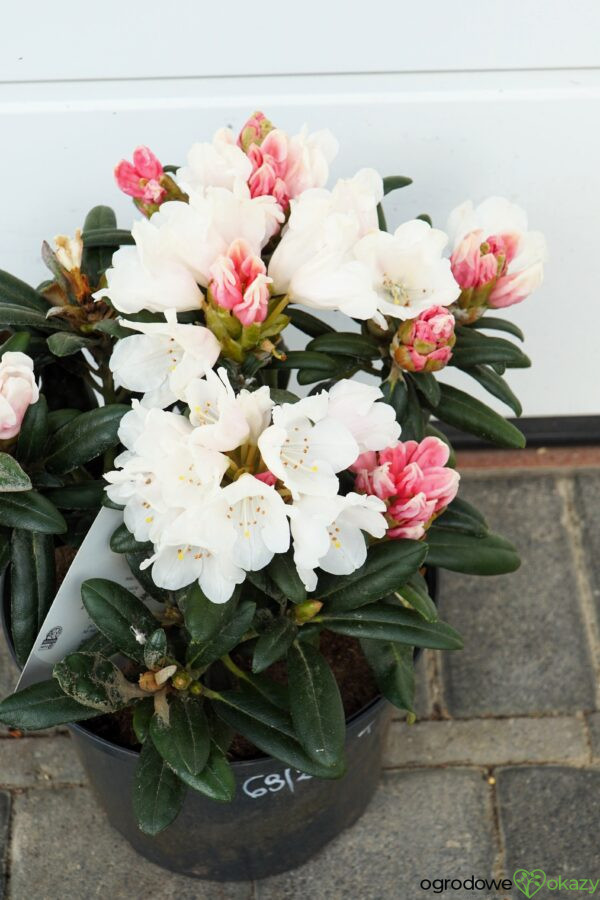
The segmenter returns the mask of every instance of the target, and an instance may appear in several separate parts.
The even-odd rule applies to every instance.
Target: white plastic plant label
[[[107,508],[102,508],[93,523],[70,567],[49,611],[22,672],[16,690],[52,677],[53,665],[78,647],[96,631],[81,601],[81,585],[87,579],[101,577],[115,581],[139,596],[144,596],[143,591],[131,572],[124,555],[114,553],[109,546],[110,537],[123,520],[122,512]]]

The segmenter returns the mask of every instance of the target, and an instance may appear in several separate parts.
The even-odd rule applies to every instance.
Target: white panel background
[[[387,200],[388,221],[393,224],[427,210],[442,227],[451,208],[468,196],[478,200],[497,192],[527,207],[532,227],[545,231],[551,252],[544,285],[530,300],[508,312],[527,332],[526,346],[535,369],[508,374],[529,415],[600,414],[599,300],[600,120],[600,5],[590,0],[505,1],[500,7],[472,2],[403,4],[373,0],[367,6],[307,0],[300,5],[280,2],[212,4],[182,0],[121,3],[105,0],[99,13],[80,7],[85,24],[68,8],[28,1],[6,10],[0,40],[0,169],[2,180],[0,267],[34,282],[46,276],[38,255],[41,241],[79,226],[87,209],[100,202],[115,206],[121,226],[130,226],[134,211],[112,182],[112,165],[141,142],[150,145],[164,162],[182,163],[186,148],[225,123],[238,127],[248,113],[259,106],[285,129],[332,127],[342,146],[332,175],[348,175],[361,166],[372,165],[385,174],[409,174],[416,183]]]

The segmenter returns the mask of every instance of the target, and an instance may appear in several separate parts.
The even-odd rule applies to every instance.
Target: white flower
[[[373,289],[377,292],[377,308],[381,314],[402,319],[414,318],[429,307],[436,305],[447,306],[457,299],[460,289],[452,274],[449,260],[441,256],[448,239],[444,232],[432,228],[423,220],[411,220],[399,226],[393,235],[382,231],[373,232],[363,237],[354,247],[354,256],[371,271]]]
[[[327,415],[343,423],[353,435],[358,444],[361,453],[368,450],[381,450],[396,443],[400,434],[400,427],[396,420],[394,410],[389,404],[376,402],[382,398],[383,394],[379,388],[343,378],[330,389]]]
[[[233,547],[233,556],[237,564],[247,571],[253,571],[261,569],[269,563],[275,553],[283,553],[288,549],[290,540],[287,508],[281,497],[274,489],[249,474],[245,474],[222,490],[228,504],[227,517],[236,531],[236,538]]]
[[[145,394],[145,404],[163,407],[182,397],[189,382],[211,370],[218,358],[221,350],[219,342],[210,330],[202,326],[178,323],[175,310],[165,310],[166,323],[145,323],[121,320],[123,325],[142,334],[122,338],[115,345],[109,364],[114,375],[115,385]]]
[[[224,603],[230,598],[236,585],[243,582],[246,573],[234,562],[232,550],[236,532],[227,516],[227,505],[223,490],[205,498],[201,506],[185,511],[166,528],[153,556],[141,565],[145,568],[152,565],[152,578],[157,586],[172,590],[177,590],[197,580],[208,599],[215,603]]]
[[[286,169],[284,178],[289,197],[296,197],[308,189],[326,185],[329,174],[329,165],[338,153],[339,145],[332,133],[326,129],[310,133],[305,125],[299,134],[290,137],[286,135],[287,145]]]
[[[249,429],[248,441],[256,445],[261,434],[269,425],[271,420],[271,413],[274,405],[268,386],[264,386],[254,391],[242,389],[237,396],[237,401],[242,410]]]
[[[195,379],[190,382],[182,397],[190,408],[190,423],[195,426],[191,441],[205,447],[223,451],[234,450],[246,441],[250,430],[242,407],[231,386],[225,368],[220,368],[217,374],[209,370],[204,379]]]
[[[319,396],[305,398],[294,404],[284,404],[273,409],[273,425],[267,428],[258,439],[258,444],[263,460],[270,471],[285,484],[296,500],[301,494],[306,494],[325,497],[337,494],[339,483],[335,473],[347,468],[354,462],[359,454],[358,444],[347,427],[340,422],[326,416],[328,395],[324,392]]]
[[[144,220],[133,223],[132,232],[137,245],[122,247],[113,254],[112,267],[106,270],[107,287],[93,294],[96,301],[108,296],[115,308],[121,312],[130,314],[145,310],[152,312],[162,312],[171,308],[181,311],[194,309],[200,306],[202,295],[193,275],[173,253],[163,233],[154,222]]]
[[[292,203],[290,219],[282,238],[271,259],[268,274],[273,278],[275,293],[288,293],[293,301],[317,309],[338,309],[351,316],[368,319],[376,312],[377,295],[372,286],[372,278],[369,269],[354,258],[353,249],[358,240],[372,229],[377,229],[377,206],[383,195],[382,179],[373,169],[359,171],[352,179],[339,181],[331,192],[321,189],[308,190]]]
[[[367,547],[363,530],[377,538],[384,537],[387,525],[384,515],[385,503],[377,497],[350,493],[346,496],[322,497],[312,497],[304,496],[294,503],[290,513],[295,563],[300,577],[308,590],[313,592],[317,587],[317,577],[314,569],[318,567],[329,573],[340,575],[349,574],[364,564],[367,554]]]
[[[232,129],[220,129],[215,134],[212,142],[195,143],[188,152],[187,165],[177,171],[177,180],[185,191],[201,192],[208,187],[223,187],[231,190],[240,183],[245,184],[248,180],[252,171],[252,163],[241,148],[236,145]]]

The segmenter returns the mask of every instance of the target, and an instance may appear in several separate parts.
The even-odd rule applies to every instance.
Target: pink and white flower
[[[463,313],[460,318],[470,320],[477,318],[486,307],[501,308],[521,302],[541,284],[543,277],[543,266],[546,256],[546,241],[541,233],[528,231],[526,214],[520,207],[501,197],[491,197],[475,208],[470,200],[452,210],[449,221],[449,230],[453,239],[453,250],[451,258],[452,271],[462,291],[458,304]]]
[[[267,314],[269,298],[269,285],[273,280],[266,275],[266,267],[261,258],[253,253],[252,249],[246,241],[239,239],[231,244],[225,254],[218,257],[209,270],[210,278],[209,287],[210,295],[219,306],[229,310],[246,326],[265,321]]]
[[[39,390],[35,380],[33,360],[27,355],[21,352],[6,351],[3,355],[0,362],[0,441],[15,437],[20,431],[23,419],[30,405],[36,403],[39,397]]]
[[[159,160],[148,147],[140,146],[133,152],[133,163],[122,159],[115,168],[115,178],[120,189],[125,193],[146,203],[160,204],[167,193],[160,183],[160,179],[163,174],[163,167]]]
[[[378,453],[373,452],[362,454],[350,469],[356,473],[355,487],[357,491],[376,496],[386,501],[389,526],[387,533],[389,538],[421,539],[435,516],[439,515],[454,498],[458,490],[459,474],[448,466],[449,448],[443,441],[431,435],[420,442],[408,441],[386,449]]]
[[[411,372],[432,372],[441,370],[449,361],[452,355],[452,348],[456,341],[454,315],[443,307],[433,306],[423,312],[417,318],[406,320],[397,331],[390,346],[390,352],[395,362],[401,369]]]

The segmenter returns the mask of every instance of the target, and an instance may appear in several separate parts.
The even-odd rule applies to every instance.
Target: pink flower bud
[[[0,439],[3,440],[15,437],[19,433],[24,416],[29,406],[37,401],[39,396],[39,390],[35,381],[32,359],[26,354],[19,352],[5,352],[0,362]]]
[[[456,340],[454,332],[455,318],[445,307],[432,306],[413,319],[406,320],[397,331],[390,346],[390,352],[397,365],[402,369],[412,372],[431,372],[440,370],[447,364],[452,355],[452,349]]]
[[[220,255],[210,269],[209,295],[221,307],[229,310],[246,326],[265,321],[270,294],[269,285],[273,280],[266,275],[266,268],[261,258],[253,254],[246,241],[239,239],[231,244],[226,255]]]
[[[277,483],[277,478],[271,471],[267,471],[263,473],[259,473],[253,476],[265,484],[269,486],[273,486]]]
[[[373,494],[387,501],[388,509],[387,516],[390,527],[387,533],[389,538],[405,538],[418,539],[422,537],[434,518],[441,513],[454,498],[458,490],[459,476],[455,470],[447,467],[449,447],[437,437],[427,437],[420,442],[412,441],[399,443],[378,453],[362,454],[351,468],[356,474],[355,488],[358,492]]]
[[[165,197],[166,191],[160,184],[160,180],[163,174],[163,166],[149,148],[141,146],[136,149],[133,154],[133,163],[126,160],[119,162],[115,168],[115,177],[118,185],[123,192],[146,203],[160,204]]]
[[[253,145],[261,145],[265,138],[273,128],[272,124],[261,111],[256,111],[247,121],[241,130],[238,139],[238,144],[244,152],[248,152],[249,148]]]

